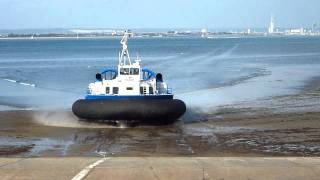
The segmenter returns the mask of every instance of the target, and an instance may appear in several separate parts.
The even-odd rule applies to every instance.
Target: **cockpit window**
[[[120,68],[120,75],[129,75],[129,68]]]
[[[120,75],[139,75],[139,68],[129,68],[131,69],[127,68],[120,68]]]
[[[130,68],[130,75],[139,75],[139,68]]]

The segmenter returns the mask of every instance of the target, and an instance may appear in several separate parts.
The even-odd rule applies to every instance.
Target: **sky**
[[[59,28],[218,28],[262,28],[268,26],[271,13],[275,18],[276,26],[281,28],[300,27],[309,27],[316,22],[320,25],[320,0],[0,0],[0,29],[16,29]]]

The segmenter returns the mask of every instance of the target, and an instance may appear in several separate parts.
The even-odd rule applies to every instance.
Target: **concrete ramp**
[[[0,158],[0,175],[1,179],[72,179],[78,180],[83,179],[135,179],[139,180],[162,179],[190,179],[194,180],[197,179],[201,180],[206,179],[283,179],[319,179],[320,175],[320,158],[284,158],[280,157],[274,158],[251,157],[247,158],[241,157],[194,157],[190,158],[182,157],[152,157],[148,158],[138,157],[116,157],[104,158],[66,157],[68,158]]]

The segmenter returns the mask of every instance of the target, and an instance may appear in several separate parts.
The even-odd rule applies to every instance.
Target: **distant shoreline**
[[[299,37],[304,38],[302,37],[309,38],[319,38],[320,36],[300,35],[293,35],[289,36],[285,35],[232,35],[228,36],[224,35],[217,35],[213,36],[204,37],[198,36],[134,36],[133,38],[139,39],[142,38],[153,38],[157,39],[174,38],[190,38],[209,39],[227,39],[236,38],[234,39],[241,38],[245,39],[254,38],[282,38]],[[58,36],[54,36],[52,37],[48,36],[44,36],[42,37],[32,37],[34,38],[28,37],[0,37],[0,40],[27,40],[56,39],[117,39],[122,38],[119,36],[81,36],[83,37],[66,36],[62,37]]]
[[[46,39],[113,39],[120,38],[120,37],[104,36],[97,36],[93,37],[36,37],[32,38],[28,37],[0,37],[0,40],[29,40]]]

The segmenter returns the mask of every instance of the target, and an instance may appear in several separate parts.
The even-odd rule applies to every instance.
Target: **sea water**
[[[320,38],[316,37],[259,37],[257,38],[217,38],[213,39],[197,38],[133,38],[129,40],[129,47],[131,59],[138,57],[142,59],[142,65],[158,73],[162,73],[165,80],[173,90],[175,97],[184,100],[189,108],[209,110],[218,106],[246,101],[254,101],[258,99],[298,93],[308,81],[320,75]],[[33,109],[70,109],[74,101],[83,97],[89,83],[95,81],[95,74],[107,67],[116,67],[118,60],[118,54],[121,49],[119,38],[91,39],[78,39],[0,39],[0,109],[16,108]]]

